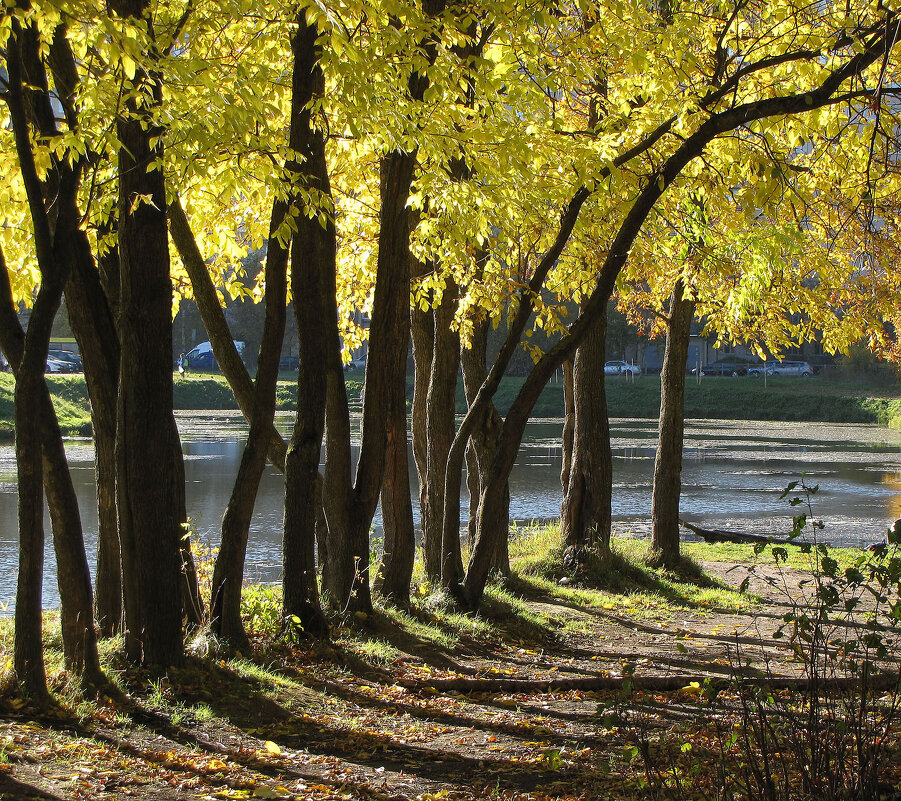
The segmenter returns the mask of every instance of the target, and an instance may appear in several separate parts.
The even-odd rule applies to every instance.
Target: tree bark
[[[667,567],[676,567],[680,557],[679,512],[684,424],[685,375],[691,323],[696,302],[685,297],[685,287],[681,277],[676,283],[671,297],[667,328],[667,335],[661,379],[661,397],[658,446],[655,461],[652,503],[652,551],[659,563]]]
[[[95,449],[95,476],[97,493],[98,530],[95,607],[100,636],[110,637],[120,632],[122,624],[122,598],[121,561],[116,503],[116,461],[115,456],[116,400],[118,390],[119,344],[110,302],[105,293],[86,238],[80,231],[76,243],[76,257],[73,272],[66,286],[65,294],[70,323],[79,346],[89,398]],[[113,269],[110,263],[118,254],[110,254],[107,259],[109,269]]]
[[[3,329],[2,340],[16,374],[15,403],[20,545],[14,652],[14,666],[23,690],[43,703],[47,695],[41,643],[41,603],[44,545],[42,485],[46,483],[58,564],[63,643],[67,667],[93,684],[101,680],[93,617],[91,588],[77,503],[62,444],[62,439],[43,377],[53,322],[73,263],[72,240],[79,223],[76,200],[83,161],[51,155],[47,178],[41,181],[36,168],[29,123],[33,123],[38,141],[56,133],[45,69],[41,61],[36,31],[13,22],[7,53],[8,90],[7,97],[16,149],[33,225],[35,251],[41,275],[41,284],[24,337],[16,315],[6,265],[0,253]]]
[[[423,309],[415,303],[411,308],[411,335],[414,366],[414,390],[411,413],[412,447],[418,480],[420,505],[420,520],[424,519],[429,501],[427,491],[428,475],[428,395],[431,376],[434,346],[434,316],[431,308]],[[440,583],[440,540],[430,539],[423,530],[422,550],[426,580],[436,585]],[[422,278],[429,272],[431,265],[414,260],[413,265],[415,272],[414,279]]]
[[[327,588],[333,600],[342,609],[367,613],[373,611],[369,583],[369,529],[377,505],[385,468],[390,410],[405,398],[407,350],[409,339],[409,304],[411,277],[409,245],[411,211],[407,205],[415,164],[415,155],[396,151],[384,156],[381,160],[379,253],[364,388],[362,440],[354,485],[349,534],[334,552],[330,544],[329,558],[334,560],[333,570],[326,574],[330,582]]]
[[[325,209],[327,216],[324,224],[320,224],[318,208],[304,208],[296,198],[297,229],[291,247],[291,282],[294,289],[294,309],[299,345],[298,406],[294,429],[285,460],[285,509],[283,555],[283,617],[295,634],[318,637],[328,636],[328,626],[322,614],[317,583],[315,551],[315,534],[318,511],[317,477],[325,424],[328,377],[322,367],[329,361],[329,328],[328,293],[333,290],[336,267],[336,230],[331,208]],[[286,171],[303,177],[306,184],[316,188],[321,197],[330,200],[331,194],[323,131],[314,124],[310,104],[325,93],[325,81],[319,60],[321,56],[315,24],[307,24],[302,12],[297,19],[298,29],[292,41],[294,63],[292,85],[292,114],[289,146],[302,157],[286,166]],[[330,542],[328,557],[333,558]]]
[[[173,457],[178,446],[172,406],[171,328],[172,288],[170,280],[165,185],[161,167],[148,171],[149,164],[162,163],[163,130],[155,118],[163,101],[161,76],[139,68],[126,87],[138,97],[128,98],[116,122],[120,147],[118,220],[121,286],[119,328],[121,349],[117,417],[117,494],[120,526],[126,630],[126,651],[132,662],[163,667],[177,666],[183,663],[181,541],[184,533],[177,502],[180,492]],[[146,27],[152,40],[153,31],[148,0],[109,0],[112,12]]]
[[[601,554],[609,553],[611,526],[612,465],[609,423],[605,397],[604,374],[606,315],[601,315],[593,325],[576,352],[571,369],[571,408],[567,408],[567,425],[572,419],[571,454],[564,486],[564,498],[561,508],[561,530],[566,546],[565,560],[574,566],[583,561],[585,548],[597,546]]]
[[[475,474],[471,477],[467,473],[467,481],[470,494],[470,519],[469,528],[470,546],[474,545],[478,528],[479,507],[482,491],[489,479],[489,470],[498,446],[498,437],[504,420],[491,402],[488,411],[489,417],[486,425],[476,430],[471,437],[470,446],[475,456],[474,462]],[[473,403],[480,387],[487,375],[487,351],[489,320],[485,317],[474,322],[470,346],[461,353],[465,394],[468,404]],[[506,575],[510,574],[508,540],[506,536],[498,539],[490,569]],[[505,518],[504,530],[509,533],[509,484],[507,483],[502,509],[498,516]],[[459,583],[464,573],[461,555],[455,581]]]
[[[462,573],[462,562],[459,537],[445,541],[442,535],[444,482],[447,457],[455,434],[455,409],[457,376],[460,365],[460,337],[453,329],[453,319],[457,308],[458,288],[452,279],[448,277],[440,303],[434,308],[434,343],[427,403],[427,461],[426,490],[427,504],[423,512],[423,540],[436,541],[440,549],[440,573],[442,586],[447,586],[459,580]]]
[[[415,560],[415,540],[407,450],[406,400],[395,396],[392,400],[389,416],[388,443],[385,472],[381,492],[381,504],[384,536],[382,560],[375,584],[382,595],[398,607],[405,608],[409,606],[410,596],[410,586]]]
[[[273,207],[265,270],[265,310],[263,331],[257,367],[250,429],[230,499],[223,518],[221,539],[213,574],[210,618],[212,631],[236,648],[246,649],[249,643],[241,618],[240,604],[247,545],[252,515],[270,444],[276,405],[276,390],[286,319],[288,250],[275,235],[286,216],[287,204],[278,201]],[[314,508],[320,508],[320,504],[314,500]]]

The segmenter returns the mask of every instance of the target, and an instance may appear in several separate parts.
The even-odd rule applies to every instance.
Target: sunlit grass
[[[677,572],[650,567],[650,550],[648,541],[629,538],[614,538],[609,556],[590,552],[586,562],[574,577],[563,562],[564,545],[558,524],[525,528],[515,532],[510,544],[512,565],[524,587],[541,592],[572,605],[628,611],[653,609],[658,616],[674,612],[678,608],[722,608],[736,611],[749,609],[757,600],[725,586],[706,574],[692,553],[686,551]]]

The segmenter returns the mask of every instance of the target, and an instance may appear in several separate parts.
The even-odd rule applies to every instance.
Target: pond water
[[[686,421],[681,510],[685,519],[705,527],[769,533],[790,531],[793,508],[778,497],[787,484],[805,472],[807,482],[821,487],[813,500],[813,514],[825,522],[824,539],[840,545],[865,545],[880,539],[889,525],[901,516],[901,432],[864,425],[706,421]],[[212,548],[217,543],[220,522],[240,460],[246,428],[238,413],[214,412],[179,416],[185,455],[188,507],[198,541]],[[614,462],[613,516],[615,532],[632,536],[648,536],[657,421],[645,420],[612,420],[611,427]],[[511,478],[511,516],[518,521],[559,517],[562,423],[558,420],[538,420],[530,423]],[[268,467],[260,489],[248,547],[247,576],[253,580],[279,579],[283,484],[280,474]],[[12,611],[17,564],[16,473],[13,447],[0,446],[0,610]],[[93,562],[97,525],[94,492],[93,451],[89,442],[73,441],[67,444],[70,466],[79,496],[89,555]],[[47,566],[45,576],[45,606],[56,606],[55,569],[48,524]],[[286,432],[292,420],[286,416],[279,419],[279,427]]]

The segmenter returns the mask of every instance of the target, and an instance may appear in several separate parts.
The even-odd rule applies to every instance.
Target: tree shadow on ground
[[[481,732],[484,738],[502,736],[534,751],[535,733],[528,727],[519,727],[463,715],[435,712],[405,701],[376,699],[352,689],[329,685],[320,691],[323,705],[340,696],[352,706],[343,722],[341,710],[331,706],[330,724],[321,722],[308,714],[313,689],[305,685],[291,688],[292,676],[269,668],[274,680],[269,685],[263,680],[242,675],[218,664],[204,664],[194,670],[206,676],[195,675],[183,682],[177,674],[170,674],[170,691],[180,704],[207,704],[215,715],[249,738],[247,742],[227,743],[218,731],[215,744],[191,728],[175,724],[167,714],[140,714],[136,720],[153,732],[188,747],[207,750],[274,777],[289,773],[297,778],[328,782],[321,772],[293,761],[291,770],[269,767],[253,756],[253,747],[262,748],[261,739],[273,740],[283,748],[295,749],[313,755],[333,757],[378,779],[377,769],[411,775],[426,783],[446,786],[469,782],[473,776],[502,788],[532,790],[560,777],[537,762],[514,761],[485,751],[477,742]],[[374,719],[389,721],[405,714],[436,726],[423,728],[423,743],[406,742],[405,735],[380,730],[352,727],[354,717],[371,709]],[[568,781],[590,783],[591,773],[575,767]],[[105,734],[110,743],[134,752],[135,746]],[[542,739],[564,745],[569,739],[546,734]],[[352,784],[345,776],[339,784]],[[274,684],[279,699],[272,698]],[[456,731],[441,731],[453,726]],[[466,744],[459,747],[465,734]]]

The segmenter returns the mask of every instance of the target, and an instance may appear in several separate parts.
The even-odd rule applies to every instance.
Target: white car
[[[48,357],[46,363],[45,373],[66,373],[73,372],[72,364],[50,357]]]
[[[814,375],[814,371],[809,363],[802,361],[783,361],[767,365],[767,375],[778,375],[791,376],[810,377]]]
[[[622,361],[609,361],[605,363],[604,370],[605,375],[628,375],[637,376],[641,374],[641,369],[639,366]]]

